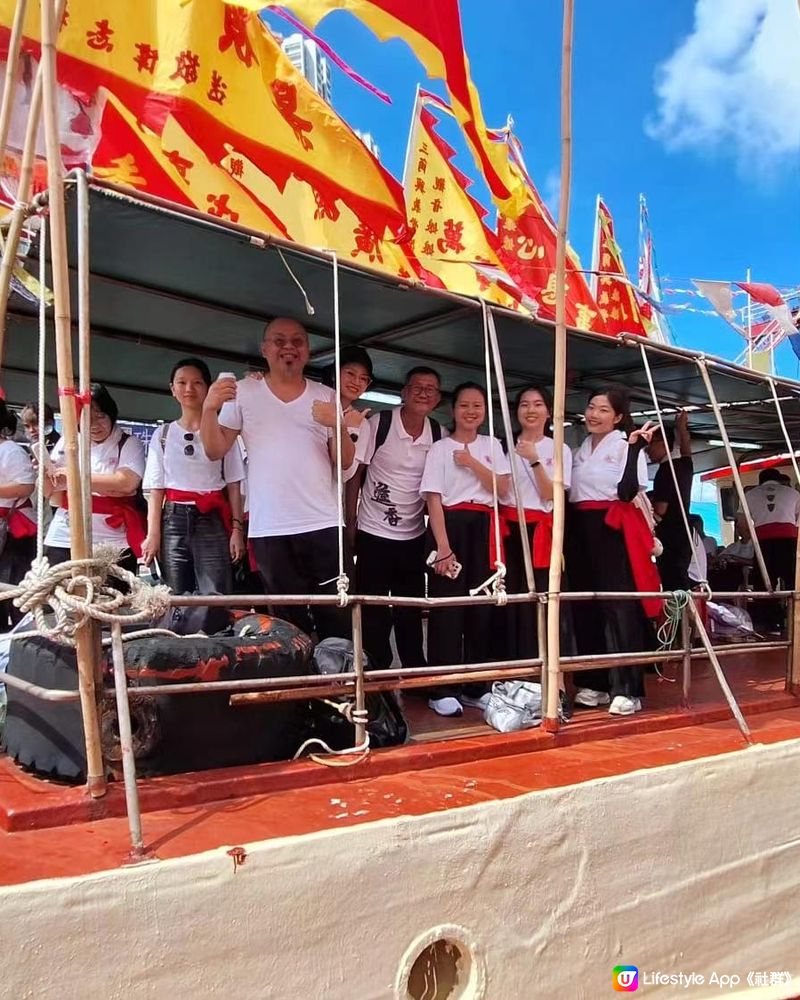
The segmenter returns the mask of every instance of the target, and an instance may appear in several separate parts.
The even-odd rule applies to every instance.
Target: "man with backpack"
[[[431,368],[421,366],[409,370],[401,394],[402,404],[399,409],[381,411],[368,419],[371,441],[365,456],[365,474],[356,476],[347,486],[352,501],[363,479],[356,523],[353,513],[349,513],[348,527],[356,528],[357,592],[369,595],[424,596],[425,578],[425,506],[420,496],[420,487],[427,454],[433,443],[442,437],[442,427],[429,416],[439,404],[441,397],[439,374]],[[363,610],[364,646],[376,668],[388,668],[393,660],[389,637],[393,626],[399,656],[403,667],[425,666],[420,609],[365,606]],[[355,511],[356,504],[350,501],[347,512]]]

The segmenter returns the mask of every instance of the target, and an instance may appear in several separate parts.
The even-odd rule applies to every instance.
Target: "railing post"
[[[352,604],[353,669],[356,676],[355,683],[355,705],[356,713],[354,721],[354,746],[359,747],[363,746],[367,740],[367,728],[365,723],[357,720],[364,719],[365,705],[363,632],[362,625],[362,606],[359,600]]]
[[[136,774],[136,765],[133,744],[126,671],[125,672],[121,624],[117,621],[111,625],[111,645],[116,703],[126,803],[131,844],[131,861],[141,861],[145,856]]]
[[[787,673],[787,690],[796,695],[800,695],[800,540],[796,552],[794,592],[790,600],[790,614],[787,616],[789,623],[791,645],[789,650],[790,660]]]
[[[683,649],[682,664],[682,696],[681,701],[682,707],[686,708],[690,707],[691,667],[692,633],[688,610],[685,606],[681,614],[681,637]]]

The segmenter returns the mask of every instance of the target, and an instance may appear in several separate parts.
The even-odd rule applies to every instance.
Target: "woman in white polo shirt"
[[[476,383],[462,383],[453,393],[454,428],[451,435],[434,443],[428,453],[419,494],[426,500],[429,517],[429,543],[436,551],[428,586],[430,597],[462,596],[488,579],[495,570],[491,558],[494,477],[499,497],[507,493],[510,480],[508,459],[498,440],[478,432],[486,417],[487,402],[484,388]],[[430,612],[428,628],[428,665],[439,666],[491,660],[492,646],[491,626],[494,608],[489,605],[436,608]],[[462,687],[432,689],[429,693],[429,706],[441,716],[461,715],[463,704],[484,709],[489,698],[486,684],[467,684]]]
[[[578,591],[659,591],[660,582],[653,558],[653,535],[641,510],[634,502],[638,493],[647,489],[648,477],[644,449],[655,429],[648,423],[634,431],[626,392],[613,386],[591,394],[585,413],[587,437],[574,454],[567,537],[572,586]],[[661,613],[662,603],[659,599],[584,601],[576,615],[576,636],[580,654],[596,654],[641,651],[654,648],[653,620]],[[582,671],[576,676],[577,692],[574,704],[585,707],[608,705],[610,714],[629,715],[641,710],[644,693],[644,667],[638,666]]]
[[[518,485],[524,511],[537,591],[547,592],[552,538],[554,445],[549,429],[552,412],[552,398],[548,390],[543,387],[533,385],[523,388],[517,395],[514,408],[520,428],[513,457]],[[538,644],[535,606],[528,604],[509,604],[504,613],[507,627],[507,653],[509,660],[538,657]],[[505,540],[506,588],[508,593],[527,592],[527,585],[521,539],[518,527],[519,517],[512,483],[500,513],[509,524],[510,530]],[[567,655],[573,651],[574,642],[571,629],[566,625],[571,619],[568,606],[562,603],[562,654]],[[563,450],[564,486],[568,490],[571,481],[572,453],[565,444]]]
[[[113,545],[120,549],[119,565],[135,573],[145,535],[145,518],[137,498],[145,463],[144,448],[140,440],[117,427],[118,407],[105,386],[94,382],[91,388],[91,424],[92,545]],[[63,451],[64,439],[60,438],[51,454],[52,468],[46,482],[51,504],[57,508],[45,538],[45,553],[52,565],[68,560],[70,556],[70,532]]]
[[[175,364],[170,374],[170,391],[181,407],[181,418],[159,428],[150,440],[143,489],[148,492],[148,534],[143,547],[143,558],[148,564],[161,553],[161,566],[165,581],[175,593],[230,594],[233,588],[232,561],[239,561],[245,553],[241,485],[245,474],[239,446],[235,443],[222,460],[212,461],[207,458],[199,434],[203,404],[212,380],[207,364],[199,358],[185,358]]]
[[[4,401],[0,400],[0,521],[0,581],[9,584],[18,584],[29,568],[35,554],[36,516],[30,498],[35,488],[36,476],[33,464],[26,450],[11,439],[16,432],[17,420],[14,414],[8,410]],[[16,624],[22,616],[9,600],[0,602],[0,631],[7,631],[10,624]]]

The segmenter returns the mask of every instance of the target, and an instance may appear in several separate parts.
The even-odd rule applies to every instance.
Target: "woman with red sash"
[[[12,440],[17,428],[17,419],[0,399],[0,522],[0,583],[18,584],[29,568],[35,555],[36,513],[30,499],[35,487],[36,477],[34,466],[26,450]],[[0,602],[0,631],[7,631],[10,624],[16,624],[23,616],[8,600]]]
[[[143,487],[148,493],[148,532],[143,549],[143,557],[148,564],[161,553],[161,567],[165,581],[175,593],[230,594],[233,589],[232,561],[239,561],[245,554],[241,485],[246,474],[237,442],[222,460],[212,461],[207,458],[199,434],[202,409],[211,381],[209,369],[202,359],[185,358],[175,364],[170,375],[170,391],[181,407],[180,420],[160,426],[150,441]]]
[[[647,467],[643,450],[654,430],[649,423],[634,431],[626,392],[618,388],[610,387],[591,394],[585,414],[588,436],[574,454],[567,535],[572,587],[578,591],[659,591],[660,583],[653,557],[653,536],[643,513],[634,501],[639,492],[648,489]],[[575,612],[577,645],[581,655],[640,651],[655,648],[654,622],[661,610],[660,599],[583,601]],[[640,710],[644,691],[644,667],[638,666],[582,671],[576,677],[576,706],[593,707],[610,704],[609,713],[628,716]]]
[[[518,393],[515,403],[515,410],[520,429],[513,457],[517,482],[524,510],[533,565],[536,591],[547,592],[548,585],[552,532],[554,446],[549,427],[552,414],[552,397],[547,389],[537,386],[527,386]],[[509,659],[534,658],[538,656],[537,618],[535,605],[509,604],[504,612],[507,628],[507,655]],[[521,540],[518,525],[519,517],[512,485],[500,511],[509,529],[505,541],[506,588],[508,593],[522,593],[528,590]],[[562,604],[562,655],[570,655],[574,652],[569,604]],[[563,449],[564,485],[568,490],[571,480],[572,454],[566,444]]]
[[[494,550],[494,477],[499,498],[506,494],[510,480],[508,459],[497,439],[478,433],[486,417],[487,404],[485,390],[475,383],[465,383],[456,388],[453,397],[454,428],[452,434],[434,443],[428,453],[419,493],[426,502],[429,516],[427,551],[435,550],[427,589],[430,597],[462,596],[486,581],[495,571],[495,563],[499,556]],[[489,661],[497,651],[496,637],[491,633],[496,609],[489,605],[431,609],[428,625],[428,665],[440,666]],[[444,717],[461,715],[465,705],[484,709],[488,700],[488,686],[482,683],[432,689],[429,693],[429,707]]]
[[[137,572],[137,562],[145,535],[145,519],[137,495],[144,469],[144,448],[140,440],[117,427],[118,407],[105,386],[94,382],[91,388],[91,425],[92,546],[109,545],[118,547],[121,552],[118,564],[133,573]],[[70,533],[69,518],[74,515],[68,509],[64,460],[64,440],[63,436],[54,447],[50,457],[52,465],[45,487],[56,510],[45,537],[45,553],[52,566],[70,559]]]

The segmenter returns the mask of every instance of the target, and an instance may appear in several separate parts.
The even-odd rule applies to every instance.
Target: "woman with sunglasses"
[[[241,485],[246,473],[237,442],[220,462],[207,459],[199,434],[203,403],[212,380],[208,367],[200,358],[185,358],[175,363],[170,375],[170,391],[182,409],[180,418],[159,428],[150,441],[143,487],[148,493],[148,531],[143,548],[143,558],[149,564],[161,554],[161,567],[165,581],[175,593],[228,594],[233,590],[232,562],[239,561],[245,553]]]
[[[145,463],[144,448],[141,440],[117,427],[118,406],[104,385],[94,382],[91,387],[91,423],[92,545],[114,545],[122,552],[117,563],[135,574],[145,534],[145,520],[138,496]],[[51,471],[45,478],[45,490],[56,510],[45,537],[45,553],[52,565],[66,561],[70,558],[70,531],[64,462],[64,439],[60,438],[51,454]]]

